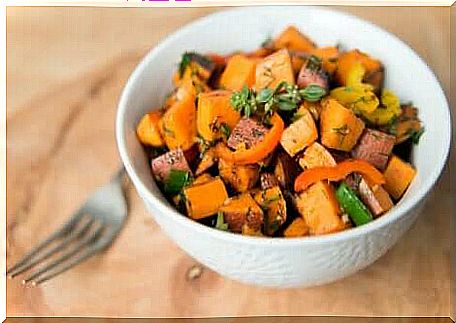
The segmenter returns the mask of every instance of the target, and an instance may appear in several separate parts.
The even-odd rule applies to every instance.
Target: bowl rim
[[[128,98],[134,85],[140,77],[145,66],[154,59],[154,53],[158,53],[182,33],[200,25],[204,25],[212,19],[222,16],[232,15],[242,11],[250,11],[261,10],[272,6],[250,6],[233,8],[209,14],[181,27],[167,36],[151,49],[136,67],[128,79],[119,100],[115,124],[116,141],[122,162],[129,176],[139,193],[154,206],[155,210],[174,221],[190,230],[209,235],[214,238],[231,242],[244,243],[254,245],[272,245],[283,246],[308,245],[352,239],[380,229],[404,216],[418,205],[427,195],[439,178],[447,161],[451,145],[451,137],[452,131],[450,111],[447,98],[437,77],[424,59],[420,56],[409,46],[397,36],[387,30],[357,16],[331,8],[304,5],[299,7],[304,7],[317,11],[339,15],[343,18],[351,19],[384,33],[384,35],[404,46],[414,58],[422,63],[426,71],[438,86],[439,92],[434,95],[443,97],[445,103],[444,110],[446,117],[442,126],[446,128],[444,141],[445,147],[444,155],[434,167],[431,174],[424,180],[416,194],[407,201],[394,207],[387,216],[383,216],[362,226],[352,228],[348,230],[323,235],[289,238],[277,237],[279,238],[248,236],[217,230],[197,222],[180,213],[170,205],[161,201],[157,196],[148,189],[134,168],[132,163],[128,156],[128,152],[124,132],[124,121]],[[280,10],[279,8],[291,8],[296,6],[278,6],[273,10]]]

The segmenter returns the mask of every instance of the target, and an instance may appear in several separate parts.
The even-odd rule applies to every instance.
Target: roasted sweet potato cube
[[[195,174],[197,176],[205,172],[213,166],[214,166],[217,161],[217,157],[214,149],[210,147],[203,155],[196,169]]]
[[[255,164],[242,165],[238,165],[231,163],[227,162],[220,158],[218,165],[220,175],[225,182],[229,183],[232,188],[241,193],[247,191],[255,186],[259,178],[259,166]]]
[[[278,49],[281,48],[286,48],[292,50],[301,52],[308,53],[312,52],[316,47],[312,40],[311,40],[303,34],[294,26],[289,26],[275,39],[273,43],[274,47]]]
[[[366,128],[360,138],[359,142],[355,148],[351,152],[351,156],[356,159],[360,159],[365,160],[382,171],[385,168],[395,143],[395,136],[390,135],[380,131]]]
[[[139,123],[137,127],[137,135],[142,144],[155,147],[163,147],[165,144],[164,139],[163,139],[159,129],[159,122],[162,115],[161,111],[153,111],[143,116]]]
[[[316,167],[329,166],[335,166],[336,162],[334,158],[331,154],[327,149],[317,142],[315,142],[306,149],[303,154],[299,160],[299,165],[304,169],[308,169]]]
[[[215,178],[205,183],[189,186],[184,189],[185,200],[188,216],[195,220],[204,218],[215,214],[228,198],[228,195],[223,182],[220,178]]]
[[[206,81],[210,78],[216,67],[216,65],[214,61],[208,57],[197,53],[189,52],[190,53],[185,53],[183,59],[189,62],[182,74],[189,73],[196,77],[202,79],[200,80]],[[177,86],[181,79],[180,70],[174,75],[174,82]]]
[[[239,121],[231,132],[230,136],[227,142],[227,144],[230,148],[235,149],[243,148],[248,149],[254,146],[258,143],[262,141],[265,135],[268,131],[268,129],[256,121],[250,118],[243,118],[239,120]]]
[[[324,47],[316,48],[316,49],[312,51],[312,55],[316,56],[322,59],[322,65],[323,69],[331,75],[336,71],[337,67],[337,61],[339,54],[340,56],[339,48],[337,47],[327,46],[329,47]]]
[[[153,173],[157,179],[161,181],[165,181],[168,177],[171,170],[179,170],[191,172],[191,171],[183,152],[179,147],[178,149],[172,150],[152,160],[151,164]]]
[[[220,86],[228,90],[239,91],[245,86],[249,87],[249,88],[253,86],[255,82],[255,73],[256,61],[243,55],[235,55],[229,58],[226,68],[221,76],[220,82]]]
[[[292,157],[302,150],[306,147],[313,143],[318,137],[317,127],[313,118],[311,114],[307,108],[301,107],[297,112],[300,116],[298,120],[295,121],[284,130],[281,138],[280,142],[285,151]]]
[[[320,117],[320,121],[321,143],[326,147],[348,152],[353,149],[362,133],[364,129],[365,125],[363,121],[355,116],[355,115],[351,110],[344,107],[337,101],[333,99],[328,99],[323,101],[323,108]]]
[[[265,218],[265,226],[264,230],[267,235],[273,235],[283,224],[286,220],[287,214],[286,202],[283,196],[279,186],[276,186],[271,188],[257,192],[254,197],[255,201],[259,204],[266,213]]]
[[[388,164],[384,173],[385,181],[384,187],[389,194],[396,200],[400,199],[412,181],[416,174],[416,171],[411,164],[405,162],[398,157],[393,155],[390,160]]]
[[[286,49],[282,49],[266,57],[256,65],[256,71],[255,86],[258,91],[265,88],[270,88],[274,89],[278,84],[284,81],[288,82],[290,84],[295,84],[294,74],[289,53]]]
[[[224,214],[224,219],[229,226],[230,231],[239,233],[242,232],[244,224],[250,229],[256,232],[261,229],[263,222],[263,212],[259,205],[255,201],[249,193],[245,193],[238,196],[230,198],[218,209]]]
[[[211,141],[220,138],[224,135],[222,127],[228,127],[229,130],[233,129],[241,118],[239,112],[234,110],[231,106],[230,101],[231,95],[230,91],[219,90],[206,93],[201,93],[198,97],[197,122],[197,127],[199,135],[206,141]]]
[[[307,225],[302,217],[297,217],[299,218],[294,219],[292,223],[286,228],[284,232],[284,236],[289,238],[294,237],[298,237],[305,236],[309,234],[309,229]]]
[[[300,174],[301,170],[297,162],[286,153],[282,151],[280,151],[277,156],[276,163],[274,170],[274,174],[278,181],[281,187],[288,189],[293,187],[294,179]]]
[[[402,107],[402,113],[399,117],[395,126],[396,144],[400,144],[408,139],[415,133],[417,133],[422,130],[422,126],[421,122],[418,117],[418,112],[417,108],[407,105]]]
[[[211,181],[214,178],[210,175],[211,174],[205,173],[199,176],[194,180],[193,179],[192,185],[197,185],[206,183]]]
[[[321,181],[314,184],[298,195],[295,202],[298,211],[305,221],[309,229],[310,234],[315,235],[324,234],[342,230],[346,227],[340,216],[340,209],[333,190],[330,184]]]

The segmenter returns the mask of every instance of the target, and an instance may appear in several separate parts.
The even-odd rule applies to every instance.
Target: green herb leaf
[[[181,170],[173,169],[172,168],[167,179],[164,184],[164,189],[165,193],[170,194],[176,194],[180,192],[183,188],[191,183],[191,177],[190,172]]]
[[[272,89],[266,88],[260,91],[256,97],[256,101],[260,103],[265,103],[269,101],[273,96],[274,95],[274,91]]]
[[[320,100],[322,97],[326,95],[326,90],[320,86],[316,84],[310,84],[305,88],[299,91],[303,98],[304,99],[308,101],[313,102]]]
[[[296,109],[297,108],[297,104],[294,102],[290,100],[283,99],[279,99],[278,105],[280,110],[285,111],[292,111]]]
[[[182,56],[181,60],[179,64],[179,76],[182,78],[184,74],[187,67],[191,62],[191,58],[193,53],[189,52],[185,52]]]
[[[224,222],[224,216],[223,212],[219,211],[217,215],[217,220],[215,226],[216,229],[223,231],[229,231],[229,227],[227,223]]]
[[[409,135],[411,140],[413,144],[417,145],[418,144],[420,139],[424,132],[424,128],[422,128],[418,130],[414,130],[410,131]]]

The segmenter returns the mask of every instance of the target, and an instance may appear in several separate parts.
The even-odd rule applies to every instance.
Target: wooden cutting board
[[[129,185],[127,189],[131,211],[124,230],[110,249],[72,270],[41,286],[34,288],[21,286],[20,279],[7,282],[7,315],[58,316],[102,316],[169,317],[274,315],[447,316],[449,312],[449,291],[450,217],[454,209],[451,194],[448,166],[443,176],[431,195],[422,215],[414,226],[392,250],[370,267],[344,280],[325,286],[303,289],[278,290],[248,286],[226,279],[205,268],[199,278],[190,279],[187,272],[197,263],[174,245],[160,230],[146,211],[133,187]],[[7,182],[7,249],[8,265],[14,263],[21,255],[56,228],[82,203],[92,190],[106,182],[120,163],[114,137],[114,118],[119,95],[128,76],[143,53],[134,53],[120,57],[108,64],[73,81],[66,83],[35,99],[7,120]]]

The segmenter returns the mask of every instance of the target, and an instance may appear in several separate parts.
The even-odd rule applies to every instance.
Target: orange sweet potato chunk
[[[256,65],[256,71],[255,86],[258,91],[264,88],[270,88],[274,89],[277,85],[283,81],[285,81],[290,84],[295,84],[295,79],[292,65],[289,53],[286,49],[282,49],[266,57]]]
[[[296,199],[296,207],[308,226],[310,234],[316,235],[329,233],[343,230],[345,226],[340,216],[340,209],[333,190],[331,186],[327,182],[319,181],[300,193]]]
[[[353,149],[362,133],[365,126],[364,122],[355,115],[351,110],[344,107],[337,101],[333,99],[328,99],[323,101],[323,108],[320,117],[320,121],[321,143],[326,147],[347,152]]]
[[[197,129],[202,138],[208,141],[212,141],[221,137],[223,134],[221,130],[222,125],[228,126],[231,131],[235,127],[240,118],[240,113],[231,107],[230,100],[232,92],[230,91],[219,90],[206,93],[201,93],[198,98],[197,121]]]
[[[396,200],[400,199],[412,181],[416,174],[416,170],[409,163],[405,162],[398,157],[393,155],[390,160],[384,173],[386,183],[384,185],[385,190]]]
[[[238,91],[242,89],[244,85],[248,86],[249,88],[253,86],[255,82],[255,71],[256,61],[247,57],[243,55],[234,55],[229,59],[226,67],[220,79],[220,86],[228,90]]]

